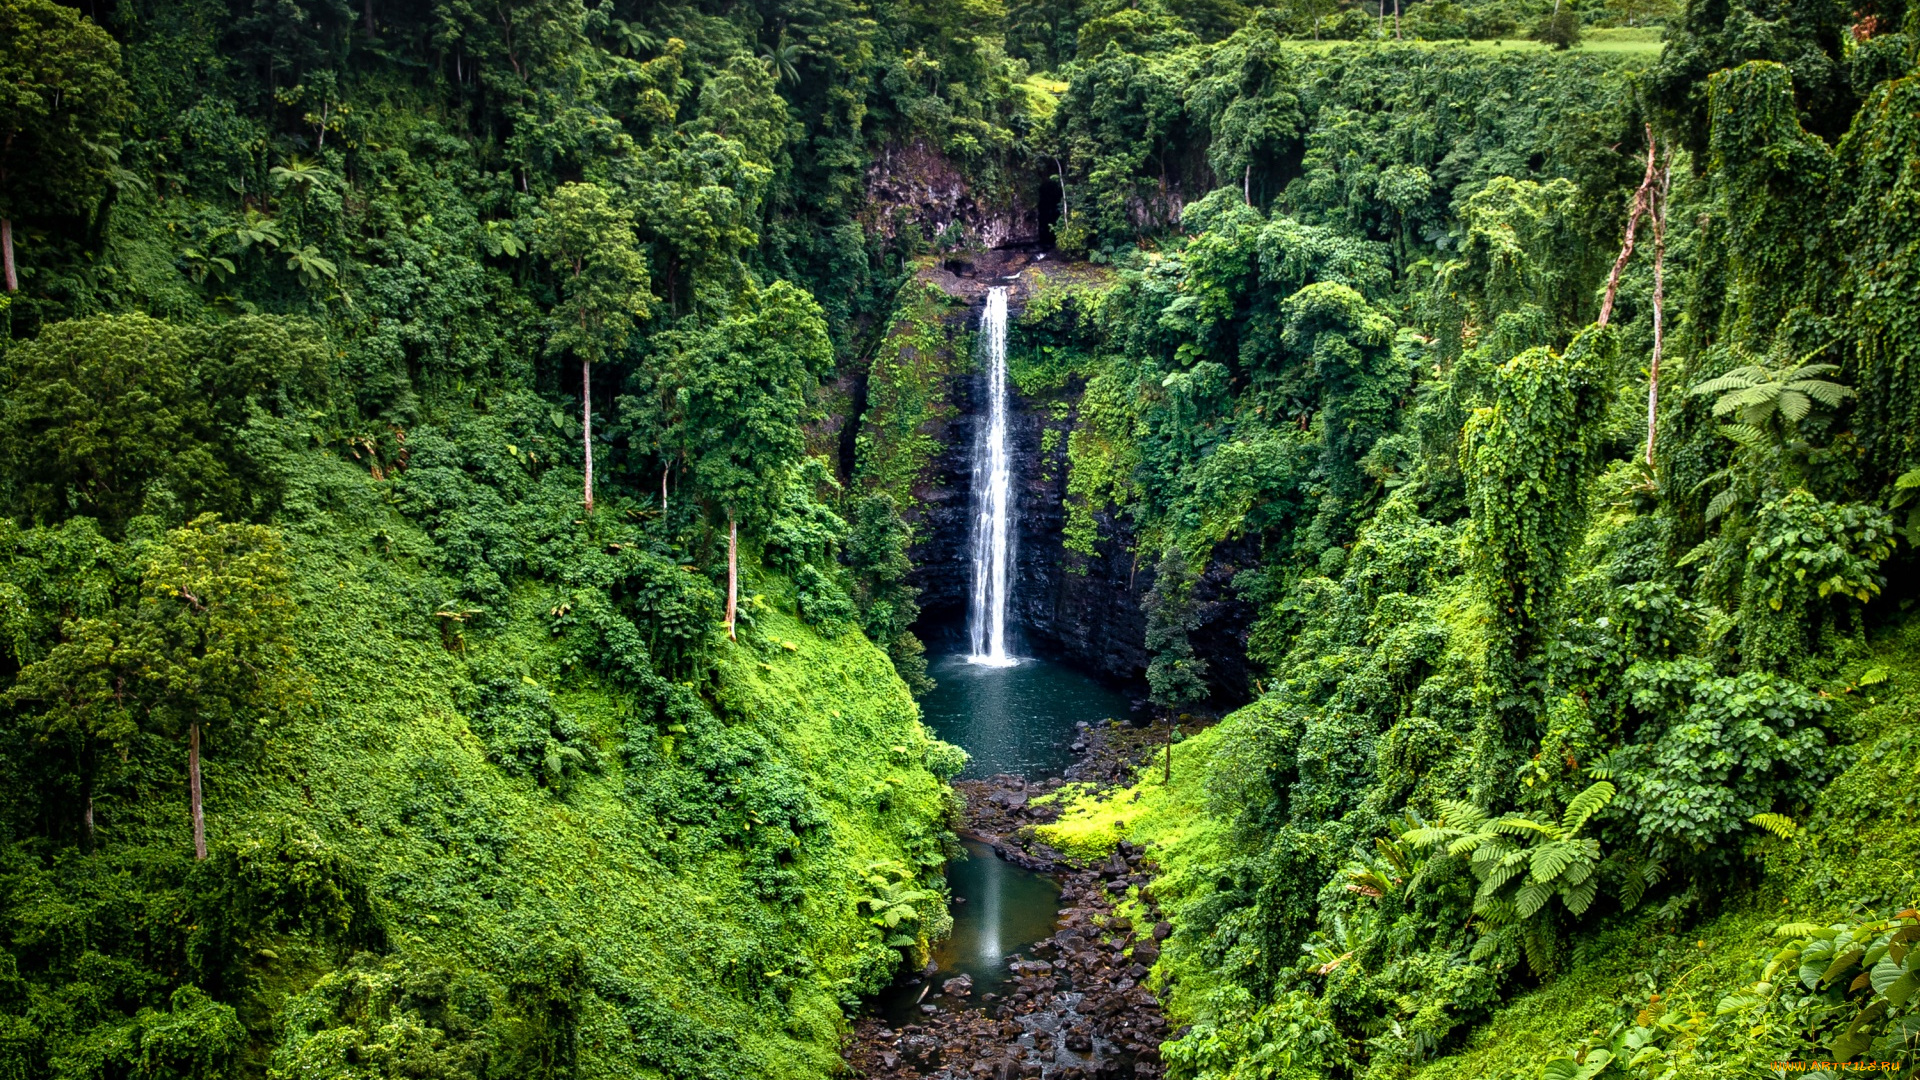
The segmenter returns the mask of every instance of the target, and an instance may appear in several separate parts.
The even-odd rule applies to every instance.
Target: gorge
[[[1817,1070],[1920,1074],[1920,323],[1920,7],[1909,0],[1124,1],[456,0],[0,0],[0,783],[0,1076],[84,1080],[1013,1080],[1659,1080]]]

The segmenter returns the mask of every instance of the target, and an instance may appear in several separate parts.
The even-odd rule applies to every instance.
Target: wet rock
[[[1152,930],[1152,936],[1155,941],[1165,941],[1171,934],[1173,929],[1170,922],[1162,920],[1156,923]]]
[[[942,1048],[939,1040],[930,1035],[922,1034],[909,1036],[901,1041],[900,1056],[909,1064],[921,1070],[936,1068],[940,1065]]]
[[[964,974],[957,977],[949,979],[941,984],[943,993],[958,997],[964,997],[970,995],[973,990],[973,982],[970,976]]]

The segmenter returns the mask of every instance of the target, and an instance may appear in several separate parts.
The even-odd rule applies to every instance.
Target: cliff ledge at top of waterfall
[[[1044,283],[1105,284],[1114,276],[1111,268],[1051,251],[1019,249],[993,249],[979,252],[959,252],[941,256],[925,256],[917,277],[933,284],[949,295],[972,304],[983,304],[991,287],[1003,286],[1008,289],[1010,302],[1017,307],[1039,290]]]

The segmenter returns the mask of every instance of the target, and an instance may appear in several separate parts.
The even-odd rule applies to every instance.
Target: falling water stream
[[[1043,659],[1014,656],[1007,623],[1015,551],[1007,362],[1008,289],[991,288],[979,326],[979,348],[986,385],[986,414],[973,443],[972,519],[969,552],[972,590],[968,616],[969,653],[937,659],[931,669],[938,683],[923,701],[925,719],[937,734],[969,751],[968,779],[1007,774],[1035,780],[1060,776],[1072,759],[1077,723],[1101,723],[1126,714],[1126,695],[1088,675]],[[1056,879],[1000,860],[989,845],[969,839],[965,856],[947,865],[947,876],[954,900],[952,933],[934,947],[934,974],[913,973],[883,994],[878,1005],[890,1022],[909,1022],[925,1008],[961,1006],[1007,990],[1009,956],[1053,932],[1060,887]],[[937,991],[946,978],[969,975],[979,997],[949,1000]]]
[[[971,546],[972,568],[972,601],[969,614],[971,648],[968,663],[994,667],[1011,667],[1019,661],[1008,652],[1006,625],[1012,566],[1012,487],[1008,436],[1007,349],[1008,289],[1003,286],[990,288],[980,324],[980,349],[987,380],[988,400],[987,422],[976,437],[972,463],[975,518]]]

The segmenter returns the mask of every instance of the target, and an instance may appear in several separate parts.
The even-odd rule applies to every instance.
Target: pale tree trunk
[[[592,432],[591,425],[591,360],[582,359],[583,389],[582,417],[583,423],[583,442],[585,458],[584,483],[584,499],[586,512],[591,513],[593,509],[593,453],[591,443]]]
[[[89,750],[83,758],[84,789],[85,801],[82,821],[84,832],[86,850],[90,853],[97,853],[94,793],[96,775],[98,770],[96,756]]]
[[[735,627],[737,607],[738,581],[737,522],[730,510],[729,516],[728,571],[728,587],[726,607],[726,623],[729,640],[737,640]]]
[[[1400,0],[1395,0],[1394,7],[1394,36],[1395,40],[1401,40],[1401,21]]]
[[[661,483],[661,508],[664,513],[668,508],[668,477],[669,469],[663,465]]]
[[[10,219],[0,219],[0,262],[4,262],[4,276],[6,292],[17,292],[18,288],[12,234],[12,224]]]
[[[200,731],[197,720],[189,725],[189,774],[192,830],[195,855],[196,860],[204,861],[207,857],[200,757]]]
[[[1243,200],[1249,207],[1251,206],[1250,187],[1250,175],[1251,167],[1249,163],[1245,168],[1243,175]]]
[[[1649,469],[1654,465],[1657,430],[1658,381],[1663,348],[1664,248],[1666,229],[1666,205],[1670,182],[1670,162],[1662,172],[1659,185],[1654,194],[1653,228],[1654,236],[1653,344],[1649,375],[1648,430],[1645,458]]]
[[[1653,187],[1656,177],[1656,146],[1650,123],[1647,127],[1648,149],[1646,172],[1642,183],[1635,193],[1631,205],[1622,248],[1611,270],[1597,322],[1602,327],[1608,325],[1616,297],[1619,280],[1634,250],[1637,227],[1642,216],[1649,210],[1653,197]]]

